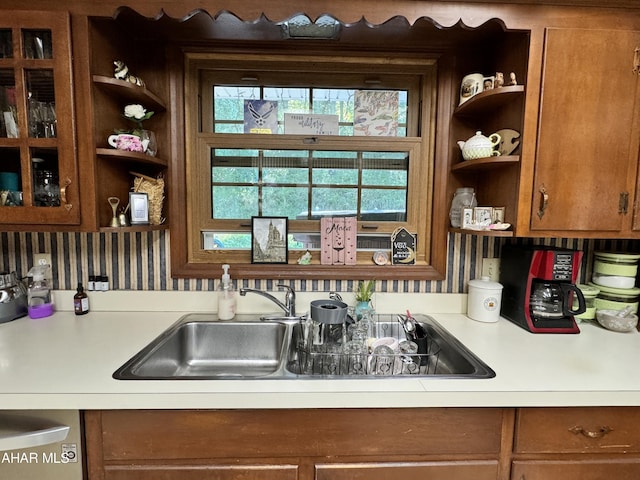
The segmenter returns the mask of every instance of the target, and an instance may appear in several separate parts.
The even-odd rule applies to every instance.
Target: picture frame
[[[284,264],[288,263],[288,217],[263,217],[253,216],[251,226],[251,263],[256,264]]]
[[[492,223],[492,215],[493,207],[484,207],[480,206],[474,208],[474,220],[476,225],[488,225]]]
[[[149,208],[148,193],[131,192],[129,193],[130,217],[130,221],[131,225],[142,225],[149,224]]]
[[[492,214],[492,223],[495,224],[500,223],[504,223],[505,213],[505,207],[493,207]]]
[[[488,77],[483,77],[483,91],[486,91],[494,89],[495,85],[495,76],[486,76]]]
[[[475,223],[474,218],[474,213],[473,208],[463,208],[462,213],[462,223],[461,227],[464,229],[472,228],[473,227]]]

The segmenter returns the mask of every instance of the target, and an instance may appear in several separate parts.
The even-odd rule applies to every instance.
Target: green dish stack
[[[588,286],[599,289],[598,293],[594,300],[595,309],[594,315],[591,319],[595,318],[595,310],[621,310],[627,307],[631,307],[633,313],[637,313],[640,300],[640,288],[635,287],[640,259],[640,254],[604,252],[594,252],[594,259],[592,279]]]

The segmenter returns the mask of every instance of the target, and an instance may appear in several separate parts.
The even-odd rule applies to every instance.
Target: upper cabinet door
[[[578,29],[548,29],[546,33],[540,106],[539,127],[531,218],[531,230],[536,231],[565,231],[572,235],[589,232],[618,232],[630,229],[637,168],[637,122],[638,76],[633,73],[634,51],[640,44],[640,32]]]
[[[0,19],[0,225],[40,225],[78,225],[80,218],[72,94],[71,51],[69,14],[62,12],[11,11]]]

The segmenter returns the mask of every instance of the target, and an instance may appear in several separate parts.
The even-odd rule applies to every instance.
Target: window
[[[319,260],[319,232],[321,217],[356,216],[358,223],[358,265],[373,265],[372,256],[376,249],[390,250],[390,235],[401,226],[418,235],[418,265],[429,265],[432,154],[434,62],[429,60],[397,58],[255,55],[189,53],[187,57],[187,80],[185,86],[186,153],[187,163],[189,262],[250,264],[252,216],[287,217],[289,222],[290,265],[308,249]],[[252,265],[252,278],[260,278],[260,266]],[[292,269],[289,278],[297,278]]]

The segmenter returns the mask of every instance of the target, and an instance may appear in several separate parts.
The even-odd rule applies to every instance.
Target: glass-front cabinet
[[[0,223],[20,225],[75,225],[80,223],[79,197],[74,142],[69,15],[67,13],[51,12],[18,12],[0,19]]]

